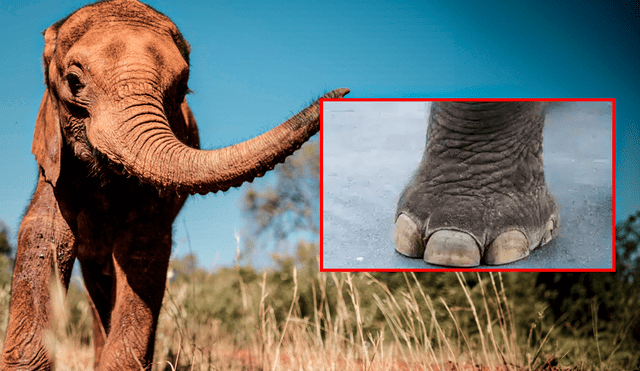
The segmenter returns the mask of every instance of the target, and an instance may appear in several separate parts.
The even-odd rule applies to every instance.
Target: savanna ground
[[[273,265],[258,271],[248,264],[208,271],[199,268],[195,256],[189,255],[172,262],[157,333],[154,370],[539,370],[640,370],[640,217],[639,213],[616,227],[616,273],[385,273],[319,273],[317,243],[300,241],[293,252],[273,254]],[[260,190],[248,187],[244,197],[249,235],[258,236],[248,241],[247,250],[266,246],[272,250],[294,232],[303,232],[312,237],[319,234],[317,207],[318,162],[317,148],[308,147],[276,169],[276,182],[272,188]],[[93,366],[92,320],[82,281],[74,277],[66,297],[59,287],[52,287],[53,327],[47,340],[58,370],[88,370]],[[9,232],[0,222],[0,341],[4,339],[10,298],[11,247],[8,238]]]
[[[544,277],[532,273],[486,274],[424,273],[320,273],[317,269],[317,254],[314,244],[298,245],[296,256],[276,258],[277,268],[260,272],[248,267],[225,268],[212,273],[198,269],[192,256],[172,262],[174,279],[169,281],[157,334],[154,370],[606,370],[637,369],[639,365],[638,291],[627,297],[604,281],[616,275],[554,274]],[[93,363],[91,315],[81,283],[74,280],[65,301],[58,288],[54,287],[54,324],[49,341],[59,370],[90,370]],[[9,286],[4,284],[0,292],[0,335],[3,339],[8,314]],[[572,279],[571,295],[561,299],[562,290],[547,286],[554,282],[565,288]],[[613,291],[618,292],[608,297],[598,297]],[[559,299],[561,312],[554,313]]]

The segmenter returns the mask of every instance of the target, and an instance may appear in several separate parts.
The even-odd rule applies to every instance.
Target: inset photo
[[[322,162],[321,271],[407,270],[602,271],[614,271],[615,243],[613,205],[615,199],[614,182],[615,99],[609,99],[406,99],[346,99],[323,101],[321,132]]]

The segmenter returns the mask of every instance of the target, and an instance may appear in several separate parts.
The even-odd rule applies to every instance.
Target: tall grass
[[[571,344],[548,343],[555,326],[545,325],[541,313],[538,323],[532,321],[529,332],[520,330],[501,274],[457,274],[458,290],[465,301],[449,302],[442,297],[431,297],[415,273],[403,273],[404,286],[393,290],[377,276],[369,273],[318,273],[301,276],[295,265],[285,277],[282,272],[264,272],[257,277],[246,276],[240,268],[226,270],[224,275],[207,273],[168,283],[157,334],[154,370],[431,370],[560,370],[556,365],[567,362],[566,355],[576,348]],[[91,315],[86,299],[80,297],[76,284],[64,300],[60,288],[52,287],[54,324],[48,343],[55,356],[57,370],[86,370],[92,367]],[[0,287],[1,331],[5,330],[8,290]],[[601,361],[594,367],[585,360],[573,369],[608,369],[606,362]],[[232,311],[222,316],[227,322],[214,318],[209,311],[213,306],[225,309]],[[305,303],[301,292],[310,292],[311,303]],[[211,288],[221,286],[221,275],[225,285],[217,295]],[[478,281],[472,287],[467,281],[471,278]],[[373,300],[375,305],[362,305]],[[597,333],[592,341],[599,341]],[[606,356],[598,353],[598,360]]]

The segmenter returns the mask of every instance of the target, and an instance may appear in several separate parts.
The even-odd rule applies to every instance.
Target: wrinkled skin
[[[189,194],[223,191],[260,176],[290,155],[319,130],[319,101],[313,104],[273,130],[243,143],[213,151],[200,151],[197,127],[185,98],[189,73],[189,46],[169,18],[136,1],[121,0],[94,4],[83,8],[46,30],[44,56],[46,88],[37,119],[32,150],[41,169],[36,189],[20,228],[8,327],[0,364],[0,370],[52,370],[52,358],[45,345],[46,334],[51,327],[50,282],[57,279],[67,289],[75,257],[80,262],[94,317],[95,367],[100,370],[141,370],[152,363],[156,324],[161,305],[171,249],[172,223]],[[338,89],[324,96],[334,98],[345,96],[349,89]]]
[[[539,102],[433,102],[430,115],[427,147],[421,163],[401,195],[397,208],[394,234],[396,250],[409,257],[422,258],[430,264],[458,267],[473,267],[481,264],[500,265],[523,259],[534,249],[549,242],[559,230],[559,220],[557,207],[544,181],[542,146],[545,106]]]

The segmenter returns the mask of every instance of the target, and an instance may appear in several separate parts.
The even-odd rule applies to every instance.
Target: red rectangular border
[[[319,259],[321,272],[615,272],[616,261],[615,246],[616,231],[615,218],[615,187],[615,171],[616,167],[615,154],[615,144],[616,132],[615,128],[616,114],[616,103],[615,98],[531,98],[527,99],[521,98],[387,98],[334,98],[330,99],[324,98],[320,100],[320,171],[321,175],[320,184],[320,236]],[[391,268],[383,269],[337,269],[323,268],[323,235],[324,189],[323,185],[324,177],[323,160],[324,156],[323,135],[323,114],[325,101],[376,102],[423,102],[446,101],[533,101],[556,102],[560,101],[579,102],[587,101],[598,102],[612,102],[612,224],[612,267],[608,269],[543,269],[537,268],[526,269],[474,268],[450,268],[396,269]]]

